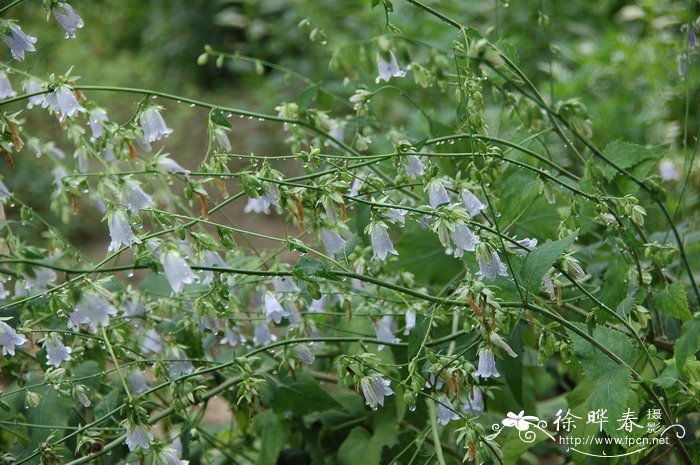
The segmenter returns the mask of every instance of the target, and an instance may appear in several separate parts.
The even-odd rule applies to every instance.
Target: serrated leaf
[[[670,284],[665,290],[655,294],[653,300],[654,307],[659,311],[669,316],[683,320],[689,320],[693,318],[689,308],[686,294],[683,285],[679,283]]]
[[[301,373],[296,380],[279,386],[273,389],[271,402],[274,411],[281,414],[288,412],[292,412],[298,415],[304,415],[313,412],[319,412],[334,409],[342,409],[342,405],[321,388],[316,380],[307,373]]]
[[[532,251],[528,253],[523,262],[520,272],[521,277],[525,286],[533,292],[538,293],[541,286],[542,279],[546,273],[559,257],[573,242],[577,236],[578,232],[577,230],[566,238],[550,242],[537,247]]]
[[[573,331],[569,330],[569,334],[573,343],[574,353],[581,364],[588,379],[595,384],[586,403],[588,411],[602,409],[607,410],[608,422],[604,424],[604,429],[611,437],[619,437],[622,433],[617,429],[619,425],[615,421],[620,418],[627,408],[626,400],[632,391],[631,375],[627,367],[619,365],[591,343]],[[634,349],[627,337],[618,331],[605,327],[595,327],[592,337],[603,346],[613,353],[626,363],[631,363],[634,353]],[[576,325],[582,332],[587,332],[587,328],[581,324]]]
[[[675,364],[678,372],[681,372],[688,358],[700,350],[700,319],[694,319],[684,323],[681,330],[681,335],[675,343]]]
[[[649,148],[639,145],[618,140],[607,145],[603,151],[603,155],[608,159],[640,180],[646,177],[651,169],[668,150],[669,145],[661,145]],[[621,192],[633,194],[640,188],[637,184],[627,178],[607,163],[602,162],[600,166],[604,176],[609,182],[618,177],[617,185]]]
[[[416,324],[409,333],[408,338],[407,359],[410,361],[418,355],[422,347],[422,344],[430,327],[430,318],[419,314],[420,315],[416,315]]]

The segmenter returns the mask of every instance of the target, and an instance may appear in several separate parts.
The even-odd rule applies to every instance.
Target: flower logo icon
[[[507,418],[502,420],[502,424],[507,427],[514,427],[521,431],[527,431],[533,422],[539,421],[539,417],[524,415],[524,411],[521,411],[517,414],[510,412],[507,413]]]

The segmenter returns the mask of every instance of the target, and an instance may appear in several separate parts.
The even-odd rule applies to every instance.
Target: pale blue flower
[[[162,349],[162,339],[160,335],[155,330],[151,329],[146,332],[144,339],[141,346],[142,353],[146,354],[151,353],[160,353]]]
[[[282,306],[277,299],[272,293],[268,291],[264,296],[264,307],[266,320],[268,323],[272,321],[276,324],[280,324],[283,317],[287,317],[289,314]]]
[[[438,398],[439,402],[436,402],[437,410],[437,416],[438,414],[437,422],[442,425],[447,425],[451,421],[455,420],[459,420],[459,416],[454,410],[454,408],[450,400],[443,394],[443,395]]]
[[[663,181],[676,181],[680,180],[680,173],[676,167],[674,161],[667,159],[665,159],[660,162],[659,167],[659,172],[660,176]]]
[[[89,111],[89,116],[88,125],[90,126],[92,133],[90,140],[94,141],[102,137],[104,132],[104,127],[103,123],[108,121],[107,115],[105,110],[101,108],[95,108]]]
[[[394,336],[394,318],[390,315],[384,315],[375,328],[376,339],[383,342],[390,343],[394,343],[400,340]],[[382,350],[384,347],[384,345],[379,345],[377,350]]]
[[[466,189],[464,189],[461,194],[464,206],[467,210],[470,216],[475,216],[479,214],[482,210],[486,209],[486,205],[481,202],[473,193]]]
[[[453,231],[451,231],[451,238],[455,245],[453,256],[460,259],[465,251],[474,251],[476,246],[479,242],[479,238],[471,232],[467,225],[463,223],[459,223],[455,227]]]
[[[279,194],[277,189],[274,185],[267,190],[262,195],[255,198],[249,198],[248,202],[244,210],[245,214],[252,212],[257,213],[262,213],[266,215],[270,214],[270,205],[279,206],[278,200]]]
[[[15,356],[15,348],[21,346],[27,342],[27,338],[23,335],[19,334],[11,327],[3,321],[0,321],[0,345],[2,345],[2,355],[6,355]]]
[[[479,352],[478,367],[476,372],[474,372],[474,376],[477,377],[487,378],[494,377],[500,377],[496,367],[496,363],[494,355],[491,349],[485,348]]]
[[[407,155],[403,161],[403,165],[406,172],[409,177],[413,179],[424,174],[424,166],[422,160],[418,156],[414,155]]]
[[[57,21],[63,28],[65,30],[65,34],[64,38],[75,38],[77,30],[84,26],[84,22],[71,5],[63,2],[58,2],[52,8],[53,15]]]
[[[6,185],[1,181],[0,182],[0,202],[4,203],[7,199],[11,197],[11,193],[10,192]]]
[[[324,294],[318,299],[314,299],[309,306],[308,311],[312,313],[324,313],[326,309],[327,305],[327,298]]]
[[[407,211],[403,209],[395,208],[390,208],[384,213],[384,217],[390,220],[396,221],[402,226],[404,226],[406,221],[405,217],[407,213]]]
[[[39,82],[31,78],[30,78],[24,82],[23,87],[25,93],[30,94],[46,91],[45,90],[44,86]],[[48,105],[45,94],[38,94],[40,95],[35,95],[28,98],[27,108],[30,109],[34,106],[39,106],[45,109]]]
[[[276,292],[285,293],[289,293],[298,292],[299,288],[293,278],[286,276],[280,276],[278,277],[274,277],[271,282],[273,287]]]
[[[74,117],[83,112],[86,112],[85,108],[81,106],[74,92],[67,85],[60,85],[53,93],[46,94],[45,98],[51,110],[58,115],[61,122],[65,121],[66,117]]]
[[[88,292],[83,294],[81,300],[76,306],[74,311],[69,314],[69,320],[68,327],[76,332],[81,324],[88,324],[90,332],[95,334],[100,326],[108,326],[110,322],[110,316],[117,315],[117,310],[113,305],[103,298],[95,293]]]
[[[143,393],[149,390],[149,386],[145,376],[143,372],[139,370],[135,369],[131,371],[129,378],[129,389],[132,395],[138,395]]]
[[[172,378],[176,378],[193,372],[194,368],[193,364],[187,359],[187,355],[185,351],[179,348],[173,348],[171,351],[174,359],[180,359],[180,360],[170,363],[169,370],[169,376]]]
[[[429,202],[432,208],[436,208],[442,204],[449,203],[450,199],[449,195],[441,181],[436,179],[430,182],[427,187],[429,198]]]
[[[401,78],[405,76],[406,72],[400,69],[393,51],[389,51],[387,55],[381,53],[377,53],[377,59],[378,75],[375,80],[375,83],[379,83],[380,81],[384,81],[388,82],[392,77],[397,77]]]
[[[3,99],[14,97],[17,95],[13,89],[10,81],[6,73],[0,71],[0,100]]]
[[[295,357],[305,366],[309,366],[313,364],[316,358],[307,345],[299,344],[292,349]]]
[[[236,332],[231,329],[227,329],[225,336],[219,342],[222,346],[227,344],[232,347],[236,347],[240,342],[245,342],[245,338]]]
[[[534,249],[537,245],[539,241],[535,238],[532,239],[528,238],[523,239],[516,242],[519,244],[526,248],[526,249],[519,247],[512,243],[508,245],[508,248],[523,256],[526,256],[530,250],[527,249]]]
[[[176,251],[171,250],[162,255],[161,259],[166,277],[172,289],[173,293],[179,293],[186,284],[191,284],[196,281],[196,277],[191,268],[183,257]]]
[[[416,313],[412,310],[410,309],[406,311],[405,316],[405,326],[404,335],[408,335],[410,333],[411,329],[415,327],[416,323]]]
[[[108,224],[111,241],[107,251],[117,251],[123,246],[131,247],[132,245],[141,243],[141,241],[133,232],[128,218],[125,212],[121,210],[116,210],[108,216]]]
[[[394,394],[394,392],[390,386],[390,381],[379,376],[373,376],[362,378],[360,382],[361,389],[366,401],[367,405],[374,410],[376,410],[378,406],[383,406],[385,397]]]
[[[346,243],[346,242],[338,232],[325,228],[320,230],[320,236],[321,240],[329,255],[333,255],[343,249]]]
[[[477,261],[479,265],[479,277],[493,280],[498,276],[507,276],[507,270],[497,253],[488,249],[487,247],[477,249]]]
[[[127,179],[124,184],[124,190],[122,193],[122,203],[126,205],[132,214],[137,214],[139,210],[150,208],[153,203],[153,198],[142,189],[140,184],[138,181],[131,179]]]
[[[260,323],[254,327],[254,333],[253,342],[255,346],[263,346],[268,344],[271,342],[276,340],[276,336],[271,333],[267,323]]]
[[[13,58],[18,61],[23,61],[25,57],[25,52],[32,52],[36,51],[34,44],[37,40],[36,37],[30,36],[23,32],[19,25],[13,24],[8,24],[9,34],[4,35],[4,41],[10,49]]]
[[[162,138],[167,136],[172,133],[172,129],[168,128],[157,107],[153,106],[150,106],[141,113],[139,121],[144,135],[145,142],[150,143],[161,139]]]
[[[388,254],[398,255],[398,253],[395,249],[387,230],[388,228],[385,223],[381,222],[375,222],[369,226],[370,232],[371,245],[373,250],[373,259],[385,260]]]
[[[220,268],[224,269],[227,268],[227,265],[218,253],[208,250],[203,252],[201,257],[200,264],[203,266],[214,268]],[[213,280],[215,272],[211,270],[205,270],[201,273],[204,275],[204,279],[201,280],[201,284],[206,285],[210,284]]]
[[[484,406],[483,393],[479,388],[473,387],[467,395],[466,399],[462,407],[462,412],[466,414],[470,414],[469,413],[478,415],[484,411]]]
[[[45,346],[47,359],[47,363],[57,368],[60,366],[62,362],[71,360],[71,355],[72,349],[69,347],[65,347],[60,338],[56,337],[51,337],[46,341]]]
[[[150,443],[153,438],[147,427],[140,425],[127,425],[126,432],[126,438],[125,442],[131,452],[139,448],[146,450],[150,448]]]

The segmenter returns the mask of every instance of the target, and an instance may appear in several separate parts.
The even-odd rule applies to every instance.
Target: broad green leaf
[[[604,424],[604,429],[611,437],[619,437],[622,433],[616,428],[620,426],[616,422],[626,410],[627,406],[626,401],[632,391],[630,371],[625,366],[619,365],[591,343],[573,331],[569,330],[575,354],[582,366],[586,377],[593,382],[594,386],[586,404],[589,411],[601,409],[607,410],[608,423]],[[634,349],[627,337],[618,331],[604,327],[595,327],[593,333],[592,338],[626,363],[631,363],[634,353]],[[582,332],[587,333],[586,325],[578,324],[576,325]]]
[[[121,388],[115,388],[107,395],[102,398],[99,403],[95,406],[94,411],[94,417],[99,418],[105,415],[119,407],[123,403],[124,397],[121,392]]]
[[[419,314],[416,317],[416,324],[409,333],[408,338],[407,359],[410,361],[418,355],[422,347],[422,344],[430,327],[430,318]]]
[[[683,285],[679,283],[669,285],[664,291],[659,292],[654,296],[653,301],[654,307],[659,311],[669,316],[683,320],[689,320],[693,317],[689,308],[686,294]]]
[[[337,280],[338,278],[321,262],[304,255],[298,261],[292,271],[292,275],[297,278],[304,280],[315,277],[321,277],[321,278]]]
[[[609,261],[603,277],[603,287],[600,294],[600,300],[611,309],[616,309],[626,297],[627,289],[626,281],[627,277],[628,266],[627,262],[622,255],[614,255]],[[598,314],[597,324],[604,324],[610,313],[601,311]]]
[[[542,279],[546,273],[559,257],[574,241],[579,231],[576,231],[566,238],[550,242],[537,247],[532,251],[528,253],[523,262],[520,273],[524,286],[528,287],[532,292],[539,292]]]
[[[664,389],[669,388],[675,384],[678,380],[679,375],[675,365],[668,365],[661,374],[661,375],[653,380],[654,384]]]
[[[73,409],[74,401],[70,398],[60,396],[52,387],[43,386],[32,390],[42,396],[40,403],[35,407],[29,407],[26,411],[27,423],[39,425],[35,428],[29,428],[30,434],[30,439],[28,445],[28,451],[31,451],[45,441],[49,436],[53,434],[57,437],[62,437],[66,425]]]
[[[675,353],[674,357],[677,370],[681,372],[688,358],[700,350],[700,319],[694,319],[684,323],[681,330],[681,335],[675,343]]]
[[[337,457],[339,465],[356,465],[361,462],[364,465],[379,465],[381,458],[381,448],[372,443],[371,439],[372,437],[368,431],[362,427],[359,426],[352,429],[347,437],[341,445],[338,451]]]
[[[256,463],[259,465],[275,465],[280,454],[286,442],[287,436],[287,430],[278,418],[273,411],[267,410],[258,414],[255,418],[254,425],[260,439],[260,452]]]
[[[360,238],[358,234],[354,233],[348,239],[342,249],[338,251],[334,254],[334,259],[341,261],[345,261],[349,260],[349,255],[352,253],[359,242]]]
[[[645,161],[651,160],[655,163],[666,153],[669,147],[668,145],[662,145],[648,148],[635,144],[619,140],[617,140],[608,144],[602,152],[605,157],[619,167],[628,171]],[[604,175],[609,181],[619,174],[617,170],[605,162],[601,162],[601,169]],[[638,170],[631,174],[645,176],[646,173],[642,174]]]
[[[318,93],[321,84],[318,83],[310,86],[300,93],[298,100],[298,104],[299,110],[303,112],[307,110]]]
[[[342,409],[342,405],[321,388],[316,380],[307,373],[300,373],[295,381],[292,380],[273,389],[272,394],[272,407],[275,412],[282,414],[289,412],[299,415],[304,415],[313,412],[318,412],[333,409]]]

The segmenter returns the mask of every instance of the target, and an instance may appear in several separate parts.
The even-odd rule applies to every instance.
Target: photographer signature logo
[[[629,409],[614,421],[608,418],[608,412],[605,408],[587,412],[586,420],[567,409],[566,411],[560,409],[551,424],[557,432],[550,431],[548,421],[540,419],[536,416],[526,415],[521,410],[518,414],[509,411],[501,423],[492,424],[493,433],[487,438],[493,440],[503,432],[512,429],[516,429],[521,440],[526,443],[533,443],[542,437],[538,432],[555,442],[581,454],[593,457],[611,458],[628,456],[639,452],[650,446],[669,444],[668,432],[674,430],[678,438],[683,438],[686,433],[685,428],[679,424],[674,424],[662,429],[661,421],[661,411],[657,409],[649,409],[643,426],[633,412]],[[600,435],[576,436],[567,436],[583,423],[588,425],[593,424],[598,425],[598,433],[602,433],[605,427],[610,424],[615,426],[615,430],[622,432],[614,437]],[[604,452],[600,455],[591,453],[576,447],[589,446],[621,445],[627,448],[627,452],[615,455],[609,455]]]

